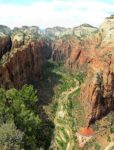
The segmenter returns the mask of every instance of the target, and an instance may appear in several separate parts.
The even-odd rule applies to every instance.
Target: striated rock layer
[[[85,68],[85,66],[89,63],[91,55],[94,55],[94,50],[98,48],[101,42],[102,36],[101,38],[101,34],[98,29],[87,24],[84,24],[80,26],[72,29],[72,34],[70,35],[64,35],[62,38],[53,40],[52,43],[52,59],[53,61],[64,62],[65,66],[70,69],[75,71],[78,69]]]
[[[114,41],[113,43],[114,35],[113,31],[114,21],[114,16],[112,16],[107,18],[106,18],[103,24],[101,25],[99,30],[100,30],[102,36],[102,40],[100,45],[95,52],[95,53],[94,57],[91,57],[91,60],[88,66],[87,74],[87,78],[85,83],[82,88],[81,95],[81,100],[83,101],[84,107],[86,113],[87,123],[88,126],[95,122],[96,120],[101,118],[112,110],[114,110]]]
[[[8,56],[7,61],[4,65],[0,66],[0,80],[1,86],[5,87],[6,88],[13,87],[13,86],[17,88],[21,87],[23,84],[28,83],[32,83],[36,81],[40,78],[41,74],[41,71],[43,63],[41,52],[42,47],[42,43],[34,41],[30,42],[32,43],[27,44],[27,45],[15,50],[15,52],[10,53]]]
[[[27,83],[36,83],[40,77],[44,62],[46,57],[46,59],[51,57],[53,61],[65,63],[64,64],[65,67],[73,71],[82,71],[86,72],[86,79],[84,83],[81,88],[80,100],[85,112],[87,123],[86,125],[89,126],[97,120],[101,118],[112,110],[114,110],[114,49],[114,15],[106,18],[99,28],[97,28],[87,24],[83,24],[77,27],[73,28],[65,28],[59,27],[49,28],[44,31],[46,32],[41,32],[37,26],[29,27],[25,26],[21,28],[15,28],[11,31],[8,27],[4,26],[0,26],[0,84],[2,87],[9,88],[14,86],[18,88]]]
[[[2,57],[0,67],[0,83],[1,87],[7,88],[14,87],[19,88],[24,84],[29,83],[33,84],[37,83],[37,82],[41,76],[42,67],[44,63],[44,59],[43,54],[44,53],[46,48],[46,44],[45,41],[42,40],[38,34],[38,28],[36,27],[21,27],[23,28],[13,30],[11,35],[10,40],[12,47],[10,47],[8,42],[4,43],[5,47],[1,46],[8,52]],[[9,48],[9,53],[6,48]],[[3,37],[2,40],[4,39]]]
[[[10,51],[12,45],[11,38],[10,36],[11,32],[10,28],[9,28],[5,26],[0,25],[0,60],[4,54],[9,51]]]
[[[8,36],[0,33],[0,60],[4,54],[9,51],[10,51],[12,45],[11,38]]]
[[[91,63],[88,68],[88,72],[85,83],[83,85],[81,91],[81,101],[84,107],[83,107],[85,111],[87,123],[87,126],[89,126],[96,121],[96,120],[101,118],[112,110],[114,110],[114,63],[113,58],[114,60],[114,54],[113,57],[106,53],[105,52],[104,56],[99,56],[92,60]]]
[[[114,110],[114,56],[114,17],[113,15],[111,16],[106,18],[99,28],[96,28],[91,26],[87,24],[84,24],[78,27],[72,29],[72,34],[67,34],[67,32],[60,38],[59,39],[55,38],[52,42],[52,57],[53,61],[63,62],[65,66],[66,67],[74,71],[82,71],[86,72],[87,77],[81,89],[80,101],[85,111],[87,124],[85,126],[89,126],[96,121],[96,120],[101,118],[112,110]]]

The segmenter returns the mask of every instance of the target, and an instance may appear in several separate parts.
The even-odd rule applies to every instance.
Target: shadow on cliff
[[[52,63],[51,62],[47,62],[44,67],[43,70],[43,75],[41,79],[38,83],[37,87],[38,91],[39,103],[39,105],[47,105],[52,102],[53,97],[54,93],[54,87],[60,83],[61,75],[60,75],[53,71],[56,66]]]
[[[42,77],[37,86],[38,92],[39,101],[38,102],[38,108],[39,106],[38,111],[39,115],[43,121],[44,127],[43,125],[42,130],[40,130],[42,137],[40,135],[40,141],[44,142],[39,145],[42,146],[43,144],[43,148],[46,150],[48,150],[50,145],[53,138],[54,127],[54,123],[51,121],[46,113],[43,108],[43,106],[48,105],[51,103],[52,103],[54,94],[55,94],[54,91],[55,85],[56,87],[59,83],[60,84],[61,75],[60,75],[53,71],[55,67],[54,63],[48,62],[44,65],[43,72],[43,73]]]

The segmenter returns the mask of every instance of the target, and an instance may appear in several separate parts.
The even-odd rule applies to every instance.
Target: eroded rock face
[[[27,27],[29,26],[24,26],[21,28],[14,28],[12,32],[11,39],[12,37],[13,48],[17,48],[23,45],[25,45],[31,41],[32,40],[38,40],[40,38],[39,29],[39,28],[35,26]]]
[[[101,38],[101,34],[98,29],[87,24],[84,24],[78,27],[74,28],[73,27],[72,34],[66,36],[66,35],[59,39],[52,41],[52,57],[53,61],[60,61],[64,62],[65,66],[70,69],[75,71],[78,69],[85,68],[85,66],[89,63],[90,59],[91,56],[94,55],[95,51],[99,46],[101,42],[102,36]]]
[[[112,110],[114,110],[114,62],[113,60],[114,56],[112,57],[106,53],[105,52],[105,56],[102,56],[102,55],[93,60],[92,61],[89,67],[86,81],[83,86],[81,92],[81,100],[85,110],[87,122],[87,126],[88,126],[95,122],[96,120],[101,118]]]
[[[1,58],[6,52],[10,51],[12,44],[12,42],[10,36],[11,32],[10,28],[9,28],[5,26],[0,25],[0,60]]]
[[[111,16],[106,18],[105,20],[101,25],[99,29],[102,35],[102,39],[101,48],[103,49],[107,47],[107,50],[110,50],[112,48],[113,50],[114,44],[113,40],[114,42],[114,15]]]
[[[71,35],[65,35],[58,39],[53,40],[52,43],[52,57],[53,61],[63,62],[67,68],[72,70],[75,71],[86,71],[87,75],[86,80],[81,90],[81,102],[85,111],[87,123],[86,126],[89,126],[96,121],[96,120],[101,118],[112,110],[114,110],[114,60],[114,31],[113,33],[114,27],[114,16],[111,16],[106,18],[99,28],[96,28],[91,26],[87,24],[84,24],[78,27],[75,27],[70,34]]]
[[[85,82],[81,88],[81,92],[80,99],[85,111],[87,123],[86,125],[88,126],[92,123],[101,118],[112,110],[114,110],[114,48],[114,16],[106,18],[99,28],[96,28],[87,24],[84,24],[78,27],[71,29],[62,28],[58,27],[47,29],[45,33],[41,34],[38,27],[29,27],[15,28],[10,34],[9,29],[5,30],[6,28],[5,26],[1,32],[1,25],[0,28],[0,55],[1,59],[0,72],[0,84],[2,87],[9,88],[14,86],[18,88],[27,83],[37,83],[37,82],[41,75],[42,68],[45,58],[49,58],[51,57],[53,61],[63,62],[66,68],[75,71],[86,71],[87,75]]]
[[[65,35],[70,35],[74,32],[72,32],[73,29],[72,28],[68,28],[60,27],[56,26],[58,27],[48,28],[45,30],[45,36],[46,36],[52,40],[53,40],[63,37]]]
[[[23,27],[20,29],[16,29],[13,31],[12,32],[11,39],[10,39],[12,43],[12,49],[10,46],[10,52],[8,52],[3,56],[1,60],[0,71],[0,83],[1,87],[7,88],[14,87],[19,88],[24,84],[28,83],[33,84],[37,83],[37,82],[41,76],[42,67],[44,63],[44,59],[43,54],[45,50],[46,44],[44,41],[39,38],[38,29],[37,27]],[[4,39],[2,36],[2,40]],[[7,45],[5,44],[5,46],[9,46]]]
[[[11,30],[9,27],[2,25],[0,25],[0,32],[4,33],[5,35],[9,35],[10,36],[12,31]]]
[[[10,54],[10,57],[6,64],[0,68],[0,70],[3,70],[6,72],[4,74],[3,71],[1,71],[1,77],[0,81],[3,86],[7,88],[11,87],[10,86],[14,87],[19,88],[24,84],[28,83],[29,84],[33,84],[38,81],[38,80],[41,76],[42,67],[43,63],[43,59],[42,55],[41,50],[43,47],[42,43],[34,41],[32,41],[32,42],[25,46],[21,47],[21,49],[19,49],[15,50],[14,54]],[[5,79],[5,80],[3,79],[4,77]],[[12,55],[14,56],[11,56]]]
[[[108,17],[100,27],[101,32],[102,36],[102,40],[100,45],[96,51],[94,57],[91,57],[90,64],[89,62],[87,73],[87,77],[86,81],[83,86],[81,92],[81,100],[85,110],[87,122],[87,126],[89,126],[93,123],[98,119],[100,119],[111,111],[114,110],[114,49],[113,36],[114,36],[113,32],[111,32],[113,29],[114,17],[112,16],[110,17]]]
[[[11,38],[8,36],[4,35],[0,35],[0,58],[2,58],[2,57],[6,52],[10,51],[12,45]]]

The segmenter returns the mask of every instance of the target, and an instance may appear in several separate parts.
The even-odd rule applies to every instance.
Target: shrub
[[[95,150],[100,150],[100,145],[96,143],[95,144]]]
[[[1,145],[2,149],[13,150],[20,150],[21,148],[23,136],[24,134],[19,130],[18,130],[13,122],[9,122],[11,123],[6,123],[1,125],[0,128],[0,147]]]
[[[110,130],[111,133],[114,133],[114,128],[111,127]]]

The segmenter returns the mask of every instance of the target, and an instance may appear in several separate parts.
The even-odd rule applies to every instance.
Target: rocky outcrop
[[[98,119],[101,119],[104,115],[108,114],[111,110],[114,110],[114,68],[114,63],[113,59],[114,57],[111,57],[109,54],[105,53],[104,56],[99,56],[92,60],[88,70],[87,78],[86,81],[83,86],[81,92],[81,101],[85,110],[86,117],[87,121],[87,126],[91,125],[93,123]]]
[[[10,28],[6,26],[2,25],[0,25],[0,32],[6,35],[10,36],[12,32]]]
[[[2,58],[2,57],[6,52],[10,51],[12,45],[11,38],[10,37],[5,35],[1,33],[0,34],[0,58]]]
[[[70,69],[75,71],[75,70],[83,68],[89,63],[91,55],[94,55],[94,50],[98,48],[101,42],[102,36],[101,38],[101,34],[98,29],[87,24],[84,24],[78,27],[74,28],[73,27],[72,34],[70,35],[64,35],[63,37],[52,42],[52,57],[53,61],[57,61],[64,62],[65,66]]]
[[[9,88],[12,87],[20,88],[23,84],[30,83],[34,84],[37,83],[37,82],[41,76],[42,67],[44,63],[44,61],[43,52],[44,52],[46,47],[46,43],[41,39],[40,38],[38,32],[38,28],[36,27],[23,27],[19,29],[14,29],[11,36],[12,48],[10,46],[10,52],[8,52],[3,56],[1,60],[0,71],[0,83],[1,87]]]
[[[92,56],[89,64],[87,72],[87,77],[86,81],[83,86],[81,92],[81,100],[85,110],[87,122],[87,126],[89,126],[93,123],[98,119],[100,119],[111,111],[114,110],[114,60],[114,53],[113,48],[114,50],[113,36],[114,38],[113,30],[114,16],[110,16],[112,17],[108,17],[100,27],[100,31],[102,36],[102,40],[100,45],[96,50],[93,58]]]
[[[12,44],[10,36],[11,32],[10,28],[9,28],[5,26],[0,25],[0,60],[1,58],[6,52],[10,51]]]
[[[41,72],[43,63],[43,59],[41,51],[42,47],[43,49],[43,44],[40,40],[39,42],[35,41],[30,41],[32,42],[18,49],[15,49],[14,52],[10,53],[6,59],[7,59],[7,62],[1,66],[0,67],[0,82],[3,87],[8,88],[13,87],[20,88],[22,85],[27,83],[30,84],[30,83],[33,84],[38,81],[38,80],[41,76]]]
[[[36,40],[40,39],[41,36],[40,36],[39,32],[39,28],[35,26],[27,27],[29,26],[24,26],[21,28],[14,28],[12,32],[11,39],[12,37],[13,46],[12,44],[13,48],[17,48],[21,46],[26,44],[27,43],[32,40]]]
[[[48,28],[45,30],[45,36],[46,36],[52,40],[53,40],[63,37],[65,35],[71,35],[72,33],[72,28],[68,28],[60,27],[56,26],[58,27]]]

